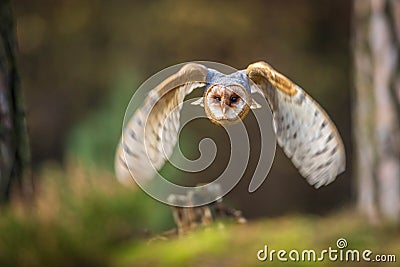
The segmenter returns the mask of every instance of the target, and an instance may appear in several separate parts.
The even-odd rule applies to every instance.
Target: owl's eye
[[[221,101],[221,97],[217,96],[216,95],[215,99],[218,103],[219,102]]]
[[[230,102],[233,103],[237,102],[238,98],[239,97],[233,96],[230,98]]]

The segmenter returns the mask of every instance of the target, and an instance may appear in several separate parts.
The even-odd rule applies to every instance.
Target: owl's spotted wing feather
[[[131,175],[139,179],[151,179],[154,175],[164,164],[165,160],[171,156],[174,147],[177,141],[180,122],[180,113],[185,96],[190,93],[196,88],[205,86],[207,71],[206,67],[194,63],[190,63],[181,68],[180,71],[166,79],[155,88],[149,92],[142,106],[137,109],[125,128],[119,145],[117,151],[115,162],[115,168],[116,174],[119,180],[124,183],[132,183]]]
[[[335,126],[329,117],[319,104],[316,102],[299,87],[287,78],[273,69],[271,66],[264,62],[259,62],[249,65],[246,72],[249,78],[255,82],[262,92],[268,101],[274,114],[274,121],[278,142],[283,149],[285,153],[291,160],[302,176],[306,178],[309,183],[317,188],[330,183],[341,173],[345,170],[345,153],[343,143],[339,134]]]

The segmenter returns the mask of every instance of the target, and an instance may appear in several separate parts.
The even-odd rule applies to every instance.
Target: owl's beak
[[[230,103],[229,100],[229,96],[223,95],[221,103],[222,103],[222,111],[225,117],[226,117],[226,112],[228,111]]]
[[[225,117],[226,115],[226,113],[228,109],[228,106],[224,104],[223,103],[222,111],[224,115]]]

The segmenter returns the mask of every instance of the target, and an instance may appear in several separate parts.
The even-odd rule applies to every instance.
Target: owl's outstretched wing
[[[249,78],[261,89],[261,93],[265,96],[269,103],[273,112],[275,128],[279,145],[283,148],[284,152],[291,160],[302,176],[306,178],[309,184],[313,185],[317,188],[330,183],[341,173],[345,170],[345,152],[343,143],[339,134],[334,124],[322,107],[298,86],[264,62],[258,62],[248,66],[246,72]]]
[[[180,122],[180,113],[185,96],[189,94],[196,88],[202,87],[206,85],[207,69],[204,65],[189,63],[184,66],[175,74],[169,77],[149,92],[142,106],[138,108],[130,119],[125,128],[116,153],[115,162],[115,171],[118,179],[123,183],[132,183],[132,174],[135,178],[146,179],[150,179],[154,176],[155,172],[163,166],[166,159],[170,157],[177,141]]]

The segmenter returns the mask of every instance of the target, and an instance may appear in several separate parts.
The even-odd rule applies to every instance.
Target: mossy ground
[[[283,263],[277,260],[261,262],[257,260],[257,251],[267,245],[270,250],[314,249],[317,253],[330,247],[336,249],[336,241],[340,238],[345,238],[348,243],[347,249],[370,250],[375,254],[395,254],[399,261],[400,241],[400,226],[390,223],[370,224],[363,217],[348,209],[322,216],[302,214],[290,214],[280,217],[251,220],[246,224],[237,224],[232,221],[216,221],[209,227],[197,229],[182,236],[163,236],[164,232],[174,227],[170,208],[155,201],[139,191],[125,188],[119,184],[111,173],[84,170],[77,163],[65,168],[55,165],[46,165],[40,175],[40,179],[35,200],[24,204],[16,200],[8,207],[2,209],[0,215],[0,267],[22,266],[26,267],[61,266],[114,266],[118,267],[139,266],[280,266],[319,266],[323,263],[332,266],[365,266],[366,263],[330,261],[326,258],[323,262],[290,262]],[[397,266],[396,263],[375,263],[366,266]]]
[[[228,223],[216,223],[212,227],[199,230],[173,240],[160,240],[152,242],[145,241],[139,244],[123,246],[117,249],[114,258],[116,266],[258,266],[262,265],[271,266],[318,266],[322,265],[339,266],[365,266],[366,262],[329,261],[327,254],[324,261],[307,262],[303,261],[294,262],[290,260],[286,262],[277,261],[276,252],[273,261],[267,260],[262,262],[257,259],[257,252],[266,245],[270,249],[290,251],[296,249],[301,252],[307,249],[315,249],[318,258],[321,251],[330,247],[337,249],[336,241],[340,238],[345,238],[349,246],[342,251],[349,249],[356,249],[361,252],[367,249],[371,250],[374,254],[396,254],[399,258],[400,244],[400,229],[394,225],[386,224],[375,226],[367,223],[360,217],[349,211],[343,211],[324,217],[320,217],[304,215],[291,215],[275,218],[252,221],[244,225],[240,225]],[[396,266],[396,263],[378,263],[368,263],[368,266]]]

